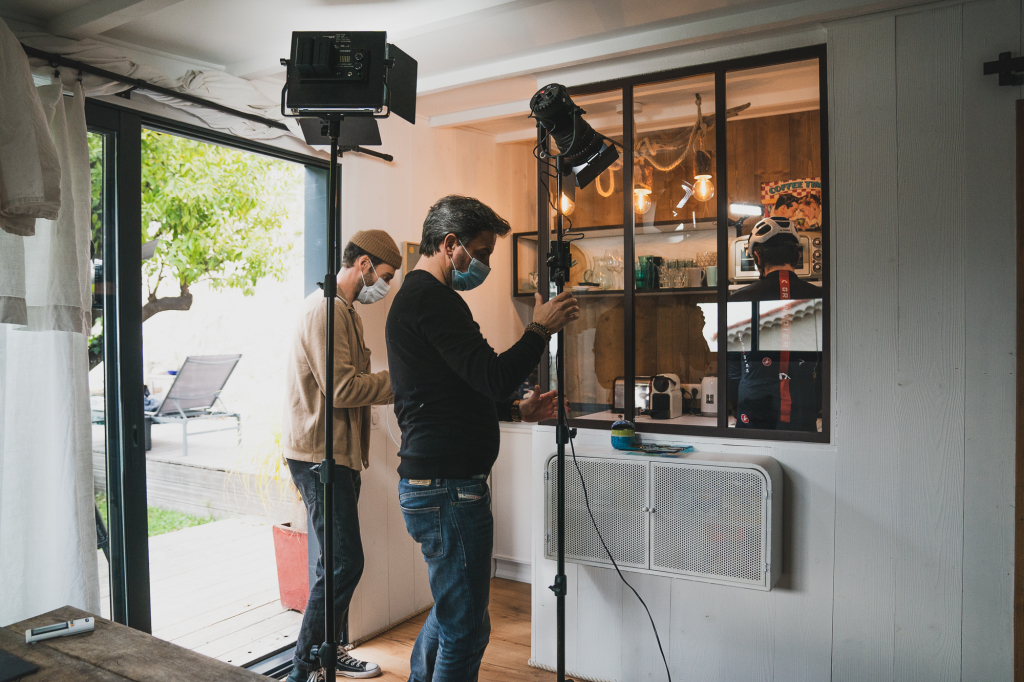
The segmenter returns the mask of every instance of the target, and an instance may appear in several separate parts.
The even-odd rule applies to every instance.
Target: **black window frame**
[[[809,46],[591,83],[567,88],[572,97],[620,91],[623,113],[623,158],[631,159],[633,154],[632,105],[634,88],[652,83],[701,76],[715,76],[716,179],[718,271],[727,274],[729,241],[728,216],[728,144],[726,118],[727,73],[815,59],[818,63],[821,165],[822,233],[822,370],[822,427],[820,432],[782,431],[758,429],[737,429],[728,426],[726,393],[728,384],[728,365],[727,336],[728,276],[720,276],[717,289],[718,317],[718,425],[713,427],[644,421],[635,423],[637,432],[750,440],[830,443],[832,438],[831,363],[831,268],[827,64],[827,48],[824,43]],[[550,190],[547,161],[538,159],[537,235],[538,239],[538,289],[546,300],[549,290],[549,272],[543,255],[549,251],[550,225],[547,210]],[[624,276],[624,373],[627,386],[632,386],[635,376],[635,305],[634,276]],[[635,225],[632,201],[623,191],[623,220],[624,262],[634,265]],[[567,420],[571,427],[610,430],[612,422],[581,417]],[[633,392],[626,389],[624,417],[633,420],[636,411]],[[540,370],[541,385],[549,386],[550,358],[545,353]],[[632,164],[623,163],[623,187],[632,187]],[[545,142],[538,132],[538,144]]]

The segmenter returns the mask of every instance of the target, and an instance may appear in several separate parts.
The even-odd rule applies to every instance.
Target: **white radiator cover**
[[[687,458],[655,457],[612,452],[606,455],[589,453],[577,456],[592,511],[605,543],[621,569],[769,591],[781,573],[782,505],[783,483],[781,468],[772,457],[721,457],[704,453]],[[566,561],[603,567],[612,566],[585,507],[583,489],[570,451],[566,456]],[[557,543],[555,486],[558,456],[552,455],[545,465],[545,557],[556,560]]]

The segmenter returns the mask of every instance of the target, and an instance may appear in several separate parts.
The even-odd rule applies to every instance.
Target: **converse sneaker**
[[[361,661],[350,656],[347,652],[339,651],[337,658],[336,676],[352,678],[371,678],[380,675],[382,671],[378,665],[374,663]]]

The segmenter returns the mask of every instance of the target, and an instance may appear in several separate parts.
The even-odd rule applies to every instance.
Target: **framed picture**
[[[762,183],[761,187],[762,195],[761,199],[765,215],[772,217],[782,217],[790,219],[798,231],[820,231],[822,219],[821,212],[821,177]]]
[[[407,273],[414,269],[420,257],[419,247],[419,243],[409,242],[402,242],[402,273]]]

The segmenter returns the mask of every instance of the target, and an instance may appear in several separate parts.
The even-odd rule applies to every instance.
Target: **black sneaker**
[[[337,676],[352,678],[371,678],[381,675],[382,671],[378,665],[374,663],[361,661],[352,657],[343,651],[339,651],[337,658],[337,666],[336,670]]]

